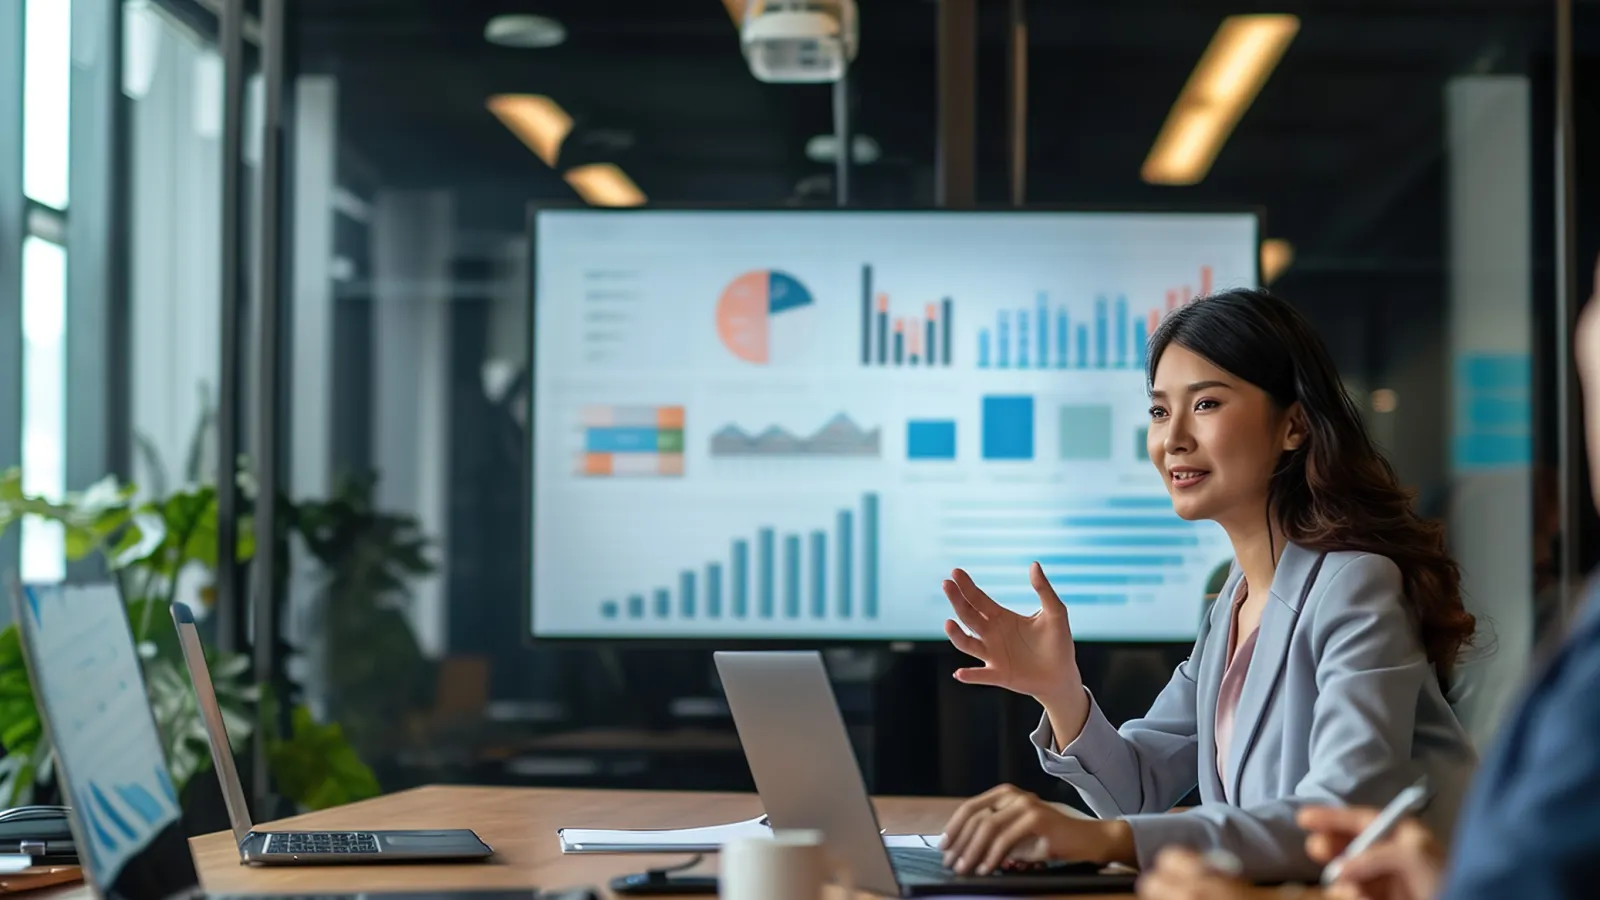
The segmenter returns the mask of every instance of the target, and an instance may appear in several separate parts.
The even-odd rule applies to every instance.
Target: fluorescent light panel
[[[555,167],[559,156],[561,146],[573,127],[573,119],[560,105],[547,96],[537,95],[505,94],[492,96],[487,104],[489,110],[548,166]]]
[[[1298,17],[1286,13],[1228,16],[1218,29],[1173,106],[1143,166],[1140,174],[1147,183],[1167,185],[1192,185],[1204,179],[1224,143],[1271,74],[1301,26]]]
[[[609,207],[628,207],[644,205],[647,198],[634,182],[617,166],[610,163],[598,163],[576,167],[567,171],[564,176],[569,185],[590,205]]]

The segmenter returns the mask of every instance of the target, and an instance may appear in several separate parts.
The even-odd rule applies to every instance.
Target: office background
[[[237,660],[232,697],[257,804],[301,805],[436,782],[742,789],[750,785],[704,647],[530,644],[526,632],[529,204],[935,207],[1030,205],[1262,209],[1264,279],[1314,319],[1382,445],[1425,512],[1446,522],[1472,606],[1486,622],[1457,706],[1481,740],[1596,551],[1562,345],[1564,322],[1589,290],[1600,208],[1588,156],[1600,140],[1600,5],[1572,0],[1329,0],[1278,4],[860,0],[860,52],[842,86],[761,84],[739,53],[737,0],[529,0],[464,3],[433,0],[3,0],[0,20],[0,467],[21,467],[11,494],[57,499],[115,476],[164,519],[190,566],[149,566],[165,593],[203,609],[213,647]],[[1005,779],[1053,792],[1022,741],[1035,713],[1020,699],[951,684],[947,648],[831,647],[829,661],[873,791],[966,794]],[[1298,15],[1293,42],[1197,184],[1154,184],[1142,166],[1192,70],[1229,15],[1264,12]],[[1115,720],[1141,712],[1188,649],[1184,646],[1096,644],[1081,649],[1089,680]],[[108,580],[107,555],[83,552],[83,522],[64,528],[34,515],[5,531],[0,564],[29,580]],[[33,781],[18,763],[36,749],[19,739],[7,748],[7,787]],[[489,24],[506,13],[542,16],[492,40]],[[191,803],[215,810],[198,778]],[[839,166],[840,132],[854,155]]]

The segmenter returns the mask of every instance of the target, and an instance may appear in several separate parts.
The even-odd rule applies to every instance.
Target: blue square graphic
[[[907,423],[907,458],[913,460],[952,460],[956,458],[956,423],[952,420],[912,420]]]
[[[982,454],[985,460],[1032,460],[1034,456],[1034,398],[1029,395],[1015,396],[988,396],[983,398]]]

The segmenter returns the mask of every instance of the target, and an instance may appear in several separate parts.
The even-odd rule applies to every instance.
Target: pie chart
[[[716,312],[717,331],[722,344],[737,358],[751,364],[764,365],[791,361],[801,355],[809,345],[815,306],[812,295],[800,281],[790,274],[776,270],[753,270],[740,275],[727,285],[721,293]]]

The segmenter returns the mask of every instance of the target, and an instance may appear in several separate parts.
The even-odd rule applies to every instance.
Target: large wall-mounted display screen
[[[1146,452],[1145,338],[1166,312],[1214,289],[1257,283],[1258,221],[1249,213],[963,212],[571,210],[538,212],[533,219],[534,345],[531,616],[536,637],[939,640],[949,609],[939,585],[953,567],[965,567],[997,600],[1022,610],[1037,608],[1027,569],[1037,559],[1067,604],[1080,640],[1192,640],[1209,577],[1231,554],[1220,528],[1178,520]]]

